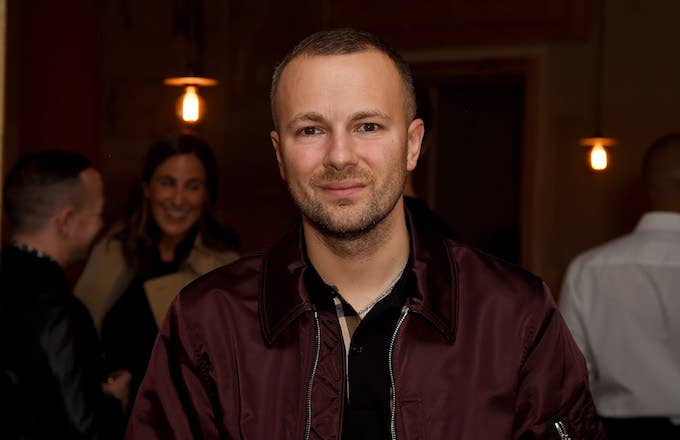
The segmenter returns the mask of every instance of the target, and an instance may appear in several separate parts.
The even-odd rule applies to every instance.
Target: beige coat
[[[75,287],[75,295],[85,304],[93,318],[96,328],[100,333],[103,320],[107,313],[128,287],[135,275],[125,262],[120,241],[104,237],[94,248],[82,274]],[[156,322],[160,326],[172,300],[183,287],[201,275],[237,259],[239,255],[232,251],[217,251],[207,248],[198,236],[187,259],[177,272],[148,280],[143,285]]]

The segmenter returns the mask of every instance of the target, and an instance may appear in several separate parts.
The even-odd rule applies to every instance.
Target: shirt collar
[[[311,302],[320,310],[335,311],[334,297],[338,296],[345,305],[344,298],[336,292],[333,286],[326,284],[311,263],[307,260],[307,268],[304,274],[305,283],[308,290]],[[392,287],[389,294],[385,296],[389,300],[384,302],[381,300],[376,303],[376,307],[384,303],[390,306],[402,307],[409,295],[409,290],[408,286],[411,274],[410,267],[412,259],[410,256],[406,266],[400,277]]]
[[[643,216],[637,224],[636,231],[655,230],[676,231],[680,231],[680,213],[665,211],[653,211],[645,214]]]
[[[411,241],[411,260],[409,266],[413,288],[408,287],[408,302],[410,310],[424,317],[432,324],[451,342],[455,341],[458,291],[457,264],[444,240],[427,228],[422,228],[414,222],[406,208],[406,219]],[[265,339],[271,345],[283,330],[302,314],[314,308],[304,274],[309,267],[305,258],[304,241],[302,226],[298,224],[297,228],[285,236],[265,254],[262,265],[258,297],[260,321]]]

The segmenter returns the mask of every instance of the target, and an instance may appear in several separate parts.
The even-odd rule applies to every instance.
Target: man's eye
[[[313,135],[318,134],[318,129],[315,127],[305,127],[301,130],[301,134],[308,136],[312,136]]]
[[[378,127],[377,124],[373,123],[362,123],[360,127],[360,131],[365,132],[373,132],[377,131]]]

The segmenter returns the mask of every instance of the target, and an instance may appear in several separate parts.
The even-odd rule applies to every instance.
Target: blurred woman
[[[235,260],[237,243],[235,236],[222,228],[210,212],[217,195],[218,178],[215,157],[208,144],[192,135],[178,135],[153,145],[148,152],[144,164],[141,181],[129,203],[126,218],[96,245],[75,289],[76,294],[87,306],[101,335],[108,370],[129,370],[132,374],[130,401],[143,377],[159,327],[173,298],[188,283],[204,273]]]

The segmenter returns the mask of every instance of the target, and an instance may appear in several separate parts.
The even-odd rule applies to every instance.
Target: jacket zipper
[[[341,389],[340,404],[339,431],[338,439],[342,439],[342,434],[344,422],[343,420],[344,414],[345,399],[349,399],[349,380],[348,361],[344,341],[341,336],[341,347],[343,359],[342,369],[343,373],[342,375],[344,383]],[[336,320],[340,334],[342,336],[342,330],[338,321]]]
[[[315,354],[311,373],[308,381],[306,403],[306,415],[305,434],[304,439],[309,440],[311,431],[312,415],[312,390],[319,359],[320,351],[320,325],[317,311],[314,307],[315,336]]]
[[[392,440],[397,440],[396,413],[397,398],[396,385],[394,376],[393,357],[394,346],[398,332],[409,311],[408,306],[404,306],[390,341],[388,356],[389,363],[388,363],[391,386],[390,390],[391,394],[390,399],[390,408],[391,412],[390,421],[390,431]]]
[[[556,430],[560,440],[571,440],[571,439],[563,422],[558,420],[553,425],[555,429]]]

